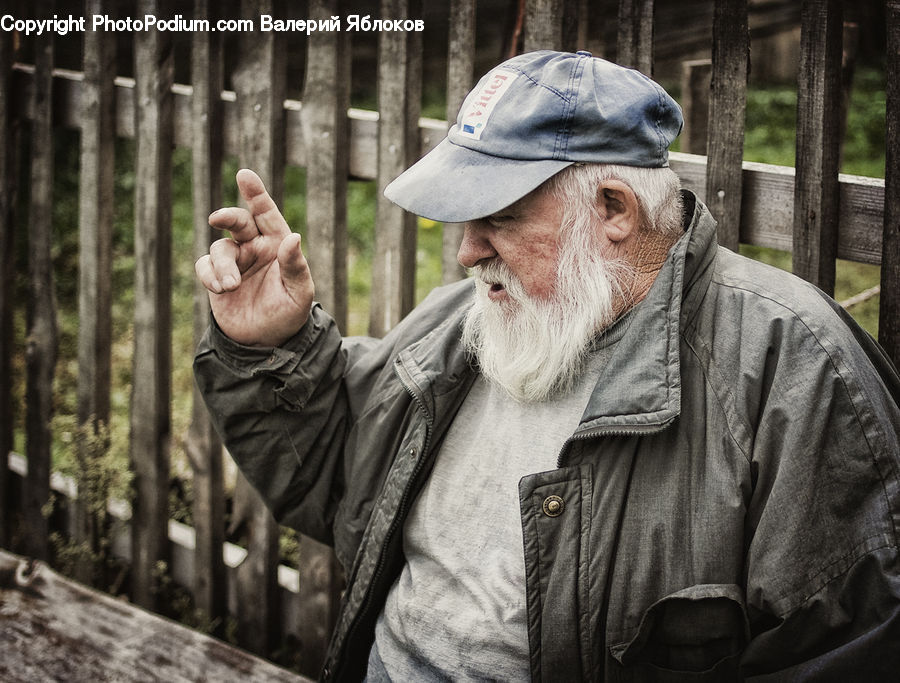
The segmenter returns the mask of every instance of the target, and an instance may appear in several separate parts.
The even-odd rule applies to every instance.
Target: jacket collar
[[[689,323],[709,283],[716,250],[716,223],[706,208],[692,192],[684,191],[685,233],[671,249],[663,266],[645,299],[635,308],[632,321],[600,376],[583,415],[578,431],[596,433],[646,433],[662,430],[680,414],[681,402],[680,347],[679,339],[682,326]]]

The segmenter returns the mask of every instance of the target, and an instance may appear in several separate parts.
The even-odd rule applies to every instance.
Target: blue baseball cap
[[[683,119],[679,106],[658,84],[639,72],[592,56],[589,52],[567,53],[539,50],[514,57],[487,73],[465,99],[455,124],[441,143],[387,186],[384,193],[387,198],[408,211],[436,221],[462,222],[490,215],[514,203],[566,167],[577,162],[611,163],[643,167],[668,166],[668,147],[681,130]]]

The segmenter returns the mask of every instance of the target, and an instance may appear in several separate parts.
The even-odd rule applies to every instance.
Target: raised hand
[[[308,318],[314,295],[314,286],[307,262],[300,247],[301,235],[292,232],[258,176],[253,171],[244,168],[237,173],[238,188],[249,209],[230,207],[214,211],[209,218],[209,226],[231,232],[231,238],[221,238],[211,245],[209,254],[202,257],[195,264],[196,275],[208,290],[213,315],[222,331],[233,340],[246,345],[275,346],[282,344],[299,330]]]

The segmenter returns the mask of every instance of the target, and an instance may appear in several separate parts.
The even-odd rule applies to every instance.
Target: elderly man
[[[197,274],[209,290],[215,320],[195,360],[196,375],[216,424],[233,456],[280,521],[333,545],[349,579],[323,678],[329,679],[414,680],[880,680],[896,675],[900,650],[900,420],[898,375],[877,346],[836,305],[809,284],[717,247],[714,220],[667,166],[667,148],[682,127],[678,105],[651,79],[583,53],[538,52],[515,57],[487,74],[470,94],[446,140],[387,188],[387,197],[420,216],[466,224],[458,259],[475,277],[435,291],[384,339],[343,339],[319,305],[300,245],[254,173],[241,170],[237,182],[250,209],[224,208],[210,216],[211,225],[232,232],[197,263]]]

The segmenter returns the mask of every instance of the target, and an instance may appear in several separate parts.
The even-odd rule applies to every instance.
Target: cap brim
[[[454,144],[446,137],[441,143],[387,186],[384,193],[388,199],[414,214],[436,221],[458,223],[488,216],[514,203],[573,162],[560,160],[518,160],[488,155]]]

